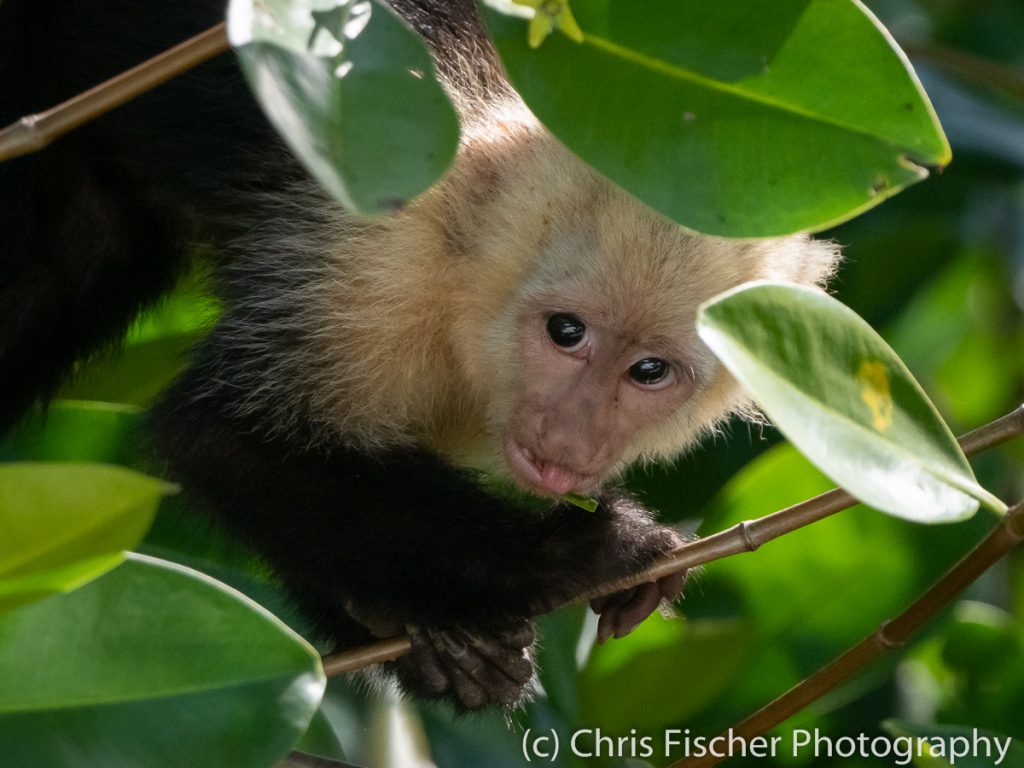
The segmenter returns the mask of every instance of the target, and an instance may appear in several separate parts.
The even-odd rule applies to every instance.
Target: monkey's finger
[[[430,638],[420,629],[409,627],[408,632],[412,642],[412,650],[409,658],[398,662],[403,666],[416,678],[429,694],[440,695],[448,691],[450,684],[449,678],[434,647]]]
[[[635,591],[638,587],[634,587],[593,598],[589,603],[591,609],[598,614],[603,614],[625,603]]]
[[[687,574],[686,570],[669,575],[659,580],[658,584],[661,596],[665,599],[674,602],[681,595],[686,582]]]
[[[468,709],[479,709],[487,704],[488,696],[486,690],[460,665],[465,664],[471,668],[477,664],[469,655],[469,650],[465,643],[452,637],[443,632],[432,632],[432,640],[455,696],[461,705]]]
[[[522,619],[514,622],[494,634],[500,642],[508,648],[518,651],[532,646],[536,639],[536,629],[533,621]]]
[[[618,622],[618,615],[621,607],[629,602],[637,588],[633,588],[601,598],[600,611],[594,610],[600,614],[597,632],[597,644],[602,644],[614,635]],[[596,601],[591,601],[591,608]]]
[[[594,598],[588,603],[595,614],[602,614],[610,603],[613,597],[622,593],[615,593],[612,595],[605,595]]]
[[[476,637],[462,630],[456,629],[448,632],[439,633],[440,642],[447,652],[447,660],[455,664],[465,675],[489,700],[502,705],[511,705],[520,698],[523,685],[529,678],[521,682],[511,678],[504,668],[514,666],[516,652],[506,648],[493,637]],[[474,698],[470,702],[464,695],[467,689],[465,685],[457,694],[467,707],[475,706],[476,694],[474,689],[471,694]]]
[[[633,630],[649,615],[655,610],[661,601],[663,595],[657,582],[649,582],[638,586],[625,604],[617,608],[614,634],[615,638],[621,638]]]
[[[533,677],[533,664],[525,647],[511,647],[503,641],[501,636],[492,637],[472,634],[467,633],[467,637],[473,648],[485,659],[488,664],[500,672],[511,681],[515,683],[518,690]]]
[[[469,676],[484,690],[491,701],[504,706],[512,705],[521,698],[524,686],[532,676],[532,666],[527,659],[521,659],[529,668],[530,674],[523,679],[514,679],[511,675],[515,667],[514,660],[507,656],[513,652],[503,648],[496,657],[478,655],[479,664],[473,664],[471,669],[463,666]],[[522,676],[521,668],[517,671]]]

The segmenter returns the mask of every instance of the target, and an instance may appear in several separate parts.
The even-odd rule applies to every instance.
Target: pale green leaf
[[[422,41],[382,3],[351,0],[232,0],[228,8],[229,36],[250,83],[271,122],[318,181],[345,206],[357,212],[374,213],[395,209],[430,186],[449,165],[458,144],[458,127],[454,111],[433,75],[432,63]]]
[[[135,547],[149,529],[161,497],[175,490],[175,486],[124,468],[93,464],[12,463],[0,466],[0,612],[56,593],[72,590],[121,563],[125,550]]]
[[[967,518],[977,510],[979,499],[998,511],[1006,507],[977,484],[971,469],[950,430],[899,358],[868,324],[836,300],[814,289],[785,284],[758,283],[739,287],[705,304],[699,312],[698,329],[700,336],[778,427],[815,465],[865,503],[896,516],[922,522],[943,522]]]

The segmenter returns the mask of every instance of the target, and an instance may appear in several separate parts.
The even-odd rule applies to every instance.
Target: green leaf
[[[568,492],[562,495],[563,500],[588,512],[595,512],[599,506],[599,502],[592,497],[582,495],[570,492]]]
[[[625,733],[637,725],[637,712],[643,712],[645,724],[658,726],[687,721],[698,714],[713,701],[724,695],[741,680],[758,640],[750,625],[742,620],[720,619],[683,620],[652,616],[622,642],[610,642],[595,648],[580,676],[580,696],[584,713],[582,721],[610,732]]]
[[[294,749],[305,754],[314,755],[322,759],[334,759],[341,760],[345,759],[344,749],[327,716],[321,706],[315,713],[308,727]]]
[[[580,658],[580,634],[585,621],[586,608],[582,606],[566,608],[538,617],[538,635],[545,640],[537,648],[537,671],[538,679],[545,692],[548,706],[567,722],[578,722],[581,718],[578,685]]]
[[[836,300],[812,289],[792,285],[761,283],[736,288],[703,305],[698,316],[698,333],[785,435],[822,471],[865,503],[896,516],[920,522],[944,522],[967,518],[977,510],[978,500],[1003,513],[1007,507],[980,487],[951,432],[899,358],[866,322]]]
[[[248,79],[273,124],[318,181],[345,206],[359,213],[377,213],[397,208],[432,184],[450,164],[458,143],[458,127],[455,113],[438,82],[432,76],[432,62],[421,40],[381,3],[350,0],[231,0],[228,13],[229,36]]]
[[[120,564],[126,550],[136,546],[151,525],[160,497],[174,491],[174,486],[129,470],[104,465],[15,463],[0,466],[0,580],[0,611],[76,588]]]
[[[32,411],[14,430],[0,438],[0,460],[15,460],[85,462],[124,464],[131,462],[137,436],[141,412],[137,407],[103,402],[79,401],[57,401],[46,407],[45,418],[37,411]]]
[[[262,608],[200,573],[135,554],[119,568],[82,589],[8,613],[0,619],[0,750],[5,766],[100,768],[119,766],[166,768],[203,766],[266,767],[287,751],[309,724],[326,684],[318,656],[307,644]]]
[[[63,387],[58,395],[63,399],[101,401],[145,407],[150,405],[157,397],[183,370],[190,355],[205,334],[199,330],[185,333],[164,336],[136,343],[127,343],[122,347],[83,363],[76,371],[75,378]]]
[[[940,768],[954,765],[963,768],[991,768],[994,764],[1004,768],[1024,768],[1024,742],[992,731],[964,726],[934,725],[922,725],[896,720],[886,720],[882,725],[883,729],[893,736],[908,739],[922,739],[928,744],[922,748],[913,748],[914,764],[926,768]]]
[[[575,0],[571,6],[585,37],[580,45],[561,33],[550,35],[535,51],[528,46],[526,21],[488,8],[487,21],[510,77],[533,112],[575,153],[659,211],[685,225],[707,233],[731,236],[765,236],[826,227],[858,214],[926,176],[930,167],[948,164],[951,152],[930,104],[902,53],[873,16],[856,0],[726,0],[710,3],[663,0]]]

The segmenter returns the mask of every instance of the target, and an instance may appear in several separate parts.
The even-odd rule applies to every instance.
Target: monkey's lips
[[[569,468],[541,458],[528,448],[520,444],[510,436],[504,441],[504,451],[506,462],[511,471],[514,480],[526,490],[543,495],[560,495],[570,492],[585,494],[595,489],[597,485],[596,479],[593,475],[581,473]]]

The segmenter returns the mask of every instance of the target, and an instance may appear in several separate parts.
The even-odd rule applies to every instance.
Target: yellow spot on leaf
[[[552,33],[554,29],[558,29],[575,42],[579,43],[583,42],[584,35],[573,16],[569,4],[569,0],[511,0],[516,4],[534,9],[535,13],[529,24],[528,33],[528,43],[531,48],[537,48]]]
[[[894,406],[891,394],[888,371],[882,362],[864,360],[861,365],[857,377],[861,385],[861,397],[871,412],[873,418],[872,423],[874,428],[879,431],[884,431],[891,426],[894,412]]]

